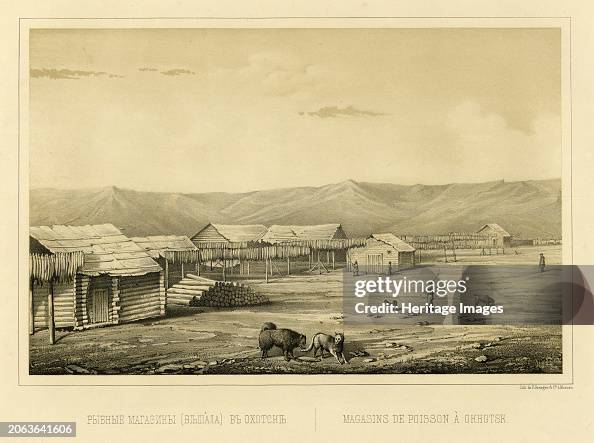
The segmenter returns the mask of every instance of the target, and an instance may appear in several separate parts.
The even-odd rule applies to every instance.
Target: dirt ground
[[[170,311],[166,317],[82,331],[57,331],[57,344],[49,346],[47,331],[40,331],[30,337],[30,374],[239,374],[286,373],[562,373],[561,326],[448,326],[429,323],[422,317],[412,319],[410,324],[388,325],[366,324],[344,325],[342,318],[342,270],[336,270],[326,274],[285,276],[266,283],[254,279],[249,285],[270,298],[271,304],[236,309],[182,308]],[[341,365],[330,357],[317,362],[300,359],[304,354],[295,349],[296,360],[286,362],[278,349],[271,351],[268,359],[261,360],[257,342],[261,324],[268,321],[306,334],[309,342],[315,333],[341,331],[345,334],[345,351],[349,364]],[[533,248],[517,248],[519,254],[508,252],[498,260],[507,264],[515,263],[538,264],[538,252],[544,252],[549,264],[561,263],[560,246]],[[458,264],[491,263],[495,257],[458,253]],[[551,278],[544,273],[540,278]],[[433,259],[442,264],[437,256]]]

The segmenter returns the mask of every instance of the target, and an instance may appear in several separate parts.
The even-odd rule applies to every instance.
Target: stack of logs
[[[265,296],[256,292],[248,286],[235,282],[218,282],[200,297],[196,297],[190,301],[190,306],[225,307],[234,307],[254,305],[260,305],[270,303],[269,299]]]

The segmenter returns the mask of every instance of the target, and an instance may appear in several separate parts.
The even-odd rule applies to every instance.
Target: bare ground
[[[83,331],[59,331],[57,344],[50,346],[46,330],[30,336],[30,374],[196,374],[371,373],[562,373],[561,326],[470,326],[416,325],[421,316],[404,325],[342,325],[342,285],[341,270],[326,274],[283,277],[268,284],[255,281],[251,283],[255,289],[269,296],[272,304],[231,310],[204,308],[180,308],[168,313],[167,317]],[[315,361],[297,360],[286,362],[278,351],[272,351],[269,359],[261,360],[257,346],[260,327],[265,320],[306,334],[309,341],[316,332],[344,331],[346,340],[345,352],[350,364],[341,365],[332,358]],[[524,248],[519,255],[506,253],[505,262],[537,262],[539,248]],[[560,262],[559,247],[545,250],[549,263]],[[460,255],[458,259],[470,263],[479,263],[493,258]],[[305,355],[296,350],[296,357]]]

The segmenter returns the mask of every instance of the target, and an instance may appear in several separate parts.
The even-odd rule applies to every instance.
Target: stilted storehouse
[[[131,240],[143,248],[148,254],[152,258],[159,264],[164,271],[165,288],[167,289],[182,280],[188,272],[199,272],[199,256],[198,249],[187,236],[163,235],[158,236],[132,237]]]
[[[337,223],[332,224],[312,225],[272,225],[268,230],[266,234],[262,237],[262,241],[272,245],[285,244],[301,244],[310,248],[309,258],[310,264],[310,271],[325,269],[327,271],[330,266],[334,268],[336,261],[343,262],[346,260],[346,249],[341,240],[347,240],[348,238],[341,225]]]
[[[165,300],[164,277],[161,267],[144,250],[111,224],[103,225],[35,227],[30,228],[31,297],[32,331],[53,327],[52,320],[58,328],[87,328],[97,325],[116,324],[165,315]],[[78,254],[81,258],[79,263],[70,263],[70,272],[62,276],[57,272],[50,272],[51,264],[63,259],[68,255]],[[39,272],[40,267],[46,267],[46,272]]]
[[[348,239],[340,224],[331,224],[308,226],[287,226],[275,225],[268,229],[262,225],[220,225],[211,223],[192,237],[192,241],[199,249],[201,262],[211,267],[221,267],[223,271],[223,281],[226,277],[225,268],[239,266],[239,274],[250,274],[250,262],[264,262],[264,276],[267,282],[272,274],[285,275],[275,260],[286,261],[286,275],[291,273],[291,258],[309,257],[310,263],[309,270],[328,270],[330,266],[334,267],[337,253],[342,255],[342,262],[346,257],[346,251],[349,247],[364,244],[364,239]],[[325,265],[323,261],[324,257],[320,257],[320,251],[325,252]]]
[[[490,223],[485,225],[477,231],[477,233],[490,236],[491,238],[492,244],[488,246],[495,248],[507,248],[511,247],[512,236],[506,231],[498,224],[494,223]]]
[[[388,274],[390,270],[395,271],[411,268],[415,266],[415,249],[404,241],[392,234],[388,233],[383,234],[373,234],[367,238],[365,246],[352,248],[348,250],[349,261],[351,265],[357,261],[360,271],[372,274]]]
[[[199,250],[201,262],[207,264],[211,270],[219,267],[222,271],[222,279],[226,280],[226,270],[229,266],[232,269],[238,264],[240,274],[249,273],[249,260],[259,260],[262,254],[259,247],[262,236],[266,233],[267,229],[265,225],[230,225],[209,223],[190,239]]]

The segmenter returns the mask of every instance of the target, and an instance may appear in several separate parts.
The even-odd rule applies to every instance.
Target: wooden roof
[[[153,258],[157,258],[166,251],[195,251],[198,249],[187,236],[165,235],[158,236],[136,237],[131,238],[132,241],[140,246]]]
[[[509,237],[512,236],[499,225],[500,224],[494,223],[488,223],[483,226],[478,232],[480,233],[482,231],[486,228],[490,228],[491,229],[500,235],[505,237]]]
[[[84,252],[84,263],[80,268],[78,272],[89,275],[95,275],[106,274],[116,276],[123,276],[142,275],[148,273],[161,271],[160,267],[148,254],[145,250],[135,243],[112,224],[103,224],[99,225],[71,226],[62,225],[30,227],[30,237],[40,244],[51,253],[58,253],[80,251]]]
[[[330,240],[335,239],[345,239],[346,235],[343,230],[341,224],[335,224],[307,225],[272,225],[261,239],[272,244],[285,242],[300,241]]]
[[[257,224],[258,225],[230,225],[210,223],[192,237],[192,242],[197,243],[225,240],[232,243],[238,243],[254,241],[259,241],[267,231],[266,226]],[[206,236],[200,235],[212,228],[220,235],[221,239],[215,239],[210,235]]]
[[[416,249],[410,245],[394,235],[390,233],[384,233],[382,234],[372,234],[370,237],[387,244],[391,246],[395,249],[400,252],[412,252]]]
[[[267,243],[274,244],[286,242],[298,241],[299,238],[291,226],[275,225],[271,225],[268,229],[261,240]]]

